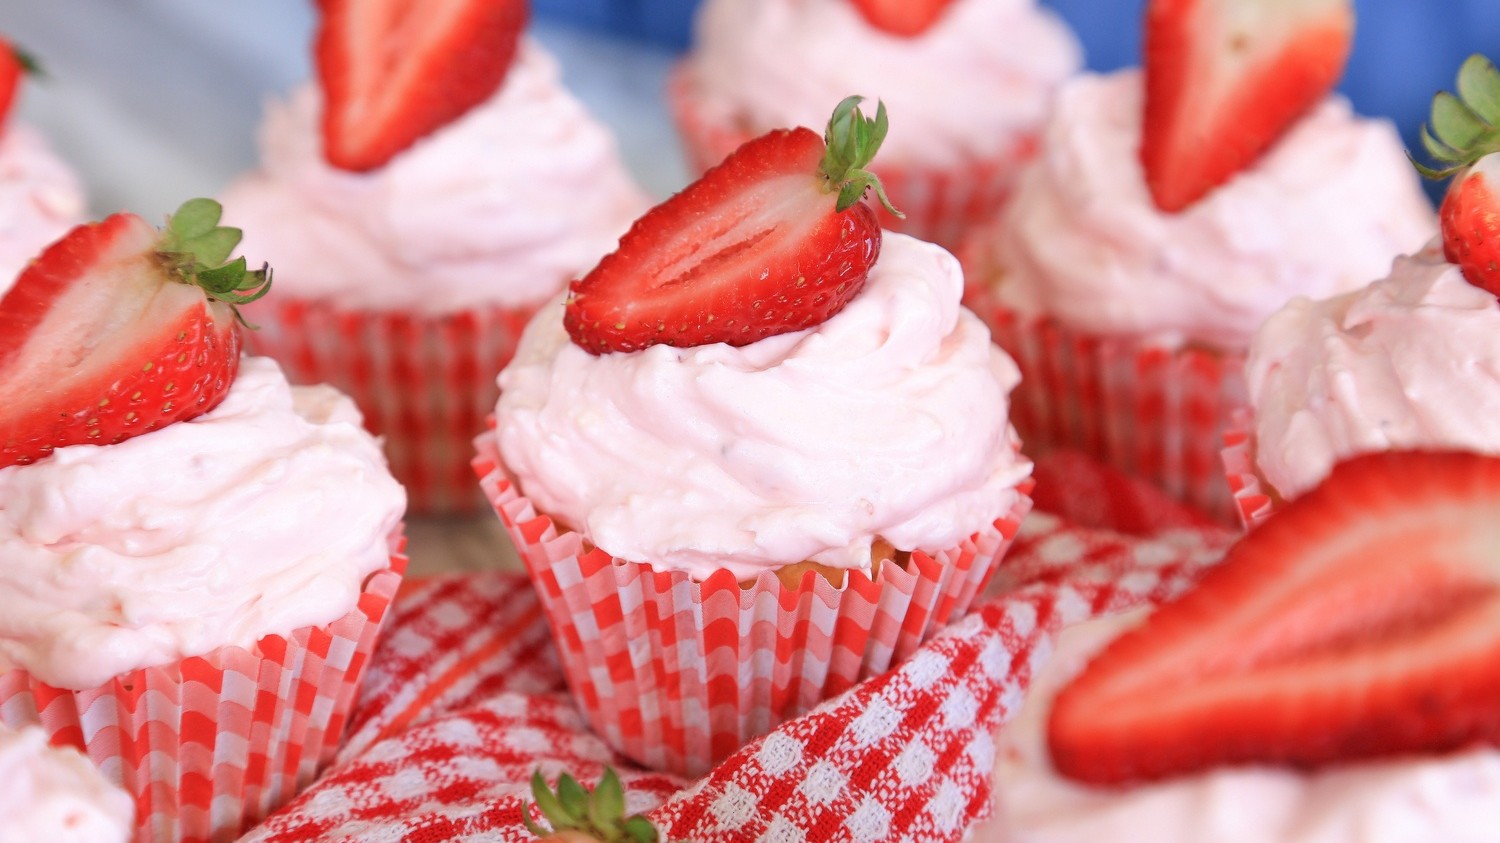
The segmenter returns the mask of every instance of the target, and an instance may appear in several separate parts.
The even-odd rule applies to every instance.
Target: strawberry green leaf
[[[1456,174],[1486,155],[1500,151],[1500,71],[1484,56],[1476,54],[1465,61],[1458,75],[1458,95],[1440,91],[1433,100],[1428,124],[1422,126],[1420,134],[1421,144],[1429,157],[1440,166],[1424,165],[1412,159],[1422,176],[1441,180]]]
[[[892,205],[878,177],[866,168],[873,160],[888,131],[889,121],[883,101],[878,103],[876,116],[872,119],[865,116],[859,108],[862,97],[850,96],[841,101],[835,108],[824,135],[826,148],[820,170],[827,183],[827,190],[838,193],[837,211],[843,212],[863,197],[867,188],[872,188],[881,204],[891,213],[901,219],[905,215]]]
[[[1500,126],[1500,71],[1484,56],[1476,54],[1470,56],[1461,67],[1457,80],[1458,97],[1468,105],[1476,115],[1492,126]]]
[[[557,796],[570,817],[585,817],[589,802],[588,792],[570,775],[564,772],[558,781]]]
[[[627,839],[633,843],[659,843],[660,834],[653,824],[643,816],[637,815],[624,820],[622,827]]]

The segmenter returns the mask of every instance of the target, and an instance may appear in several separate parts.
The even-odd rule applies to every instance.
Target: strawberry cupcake
[[[968,298],[1024,372],[1014,417],[1024,439],[1039,449],[1075,447],[1153,481],[1181,499],[1232,522],[1232,510],[1218,461],[1224,424],[1246,398],[1241,372],[1246,347],[1260,322],[1295,295],[1325,296],[1356,288],[1386,273],[1394,256],[1417,249],[1434,232],[1433,214],[1390,123],[1356,117],[1344,99],[1326,94],[1340,73],[1350,43],[1352,13],[1347,0],[1285,5],[1250,22],[1238,21],[1223,3],[1186,4],[1155,0],[1148,10],[1145,70],[1081,76],[1066,85],[1044,130],[1041,155],[1022,178],[1013,201],[989,235],[975,240],[966,256],[974,285]],[[1236,49],[1255,57],[1229,62]]]
[[[247,270],[243,258],[225,264],[239,232],[217,226],[219,208],[206,199],[179,208],[164,232],[126,213],[74,230],[33,261],[0,303],[0,720],[11,728],[39,725],[52,744],[76,746],[136,801],[136,839],[160,841],[233,838],[308,783],[336,751],[379,625],[404,568],[399,536],[405,497],[350,400],[328,387],[290,387],[274,360],[241,357],[236,306],[264,292],[268,273]]]
[[[1257,523],[1283,501],[1299,496],[1322,480],[1334,463],[1357,453],[1406,448],[1454,448],[1500,455],[1500,351],[1491,339],[1500,329],[1500,257],[1487,221],[1500,211],[1489,185],[1500,184],[1500,130],[1473,135],[1467,129],[1474,121],[1500,118],[1487,104],[1500,97],[1500,73],[1480,55],[1465,63],[1458,80],[1463,100],[1444,94],[1434,109],[1430,150],[1441,169],[1420,168],[1437,178],[1460,174],[1441,205],[1442,235],[1417,254],[1398,259],[1388,274],[1359,290],[1326,299],[1297,298],[1267,320],[1251,344],[1246,371],[1250,409],[1231,432],[1224,456],[1238,511],[1247,524]],[[1470,118],[1451,117],[1460,110]]]
[[[715,164],[745,141],[777,126],[819,126],[828,105],[854,89],[885,100],[899,120],[882,153],[878,173],[906,212],[904,219],[882,212],[882,225],[954,248],[971,225],[991,217],[1008,197],[1017,169],[1035,153],[1036,137],[1057,86],[1081,67],[1081,48],[1059,16],[1029,0],[912,0],[896,3],[867,0],[707,0],[696,15],[694,47],[671,78],[669,96],[690,162],[701,171]]]
[[[479,437],[478,470],[541,594],[574,693],[595,728],[620,751],[648,766],[696,776],[754,737],[911,654],[935,629],[962,615],[993,572],[1030,502],[1024,491],[1030,470],[1007,419],[1007,402],[1018,373],[975,316],[961,307],[962,276],[956,259],[938,246],[882,231],[861,195],[878,184],[864,168],[884,134],[884,111],[867,121],[849,98],[836,111],[825,142],[808,129],[773,130],[637,221],[613,254],[532,320],[512,364],[501,373],[495,432]]]
[[[87,758],[71,748],[49,748],[44,731],[34,727],[17,732],[0,727],[0,779],[6,786],[0,790],[0,843],[127,843],[132,839],[134,807],[129,796],[106,780]]]
[[[0,294],[4,293],[32,257],[82,219],[85,207],[82,191],[72,170],[56,156],[40,134],[10,115],[29,67],[28,58],[0,37]]]
[[[278,298],[246,312],[262,329],[251,338],[253,348],[281,361],[293,383],[332,383],[356,399],[372,431],[383,436],[394,474],[408,487],[414,512],[459,512],[481,505],[468,464],[472,442],[496,398],[493,374],[509,360],[521,329],[540,304],[604,255],[647,202],[622,165],[613,139],[561,85],[557,64],[541,47],[521,35],[526,5],[518,0],[464,3],[454,15],[406,28],[379,19],[364,5],[343,0],[323,4],[317,46],[319,81],[269,105],[261,132],[262,168],[232,183],[223,196],[227,219],[251,232],[246,246],[277,267]]]
[[[971,843],[1074,843],[1134,839],[1146,828],[1161,843],[1476,843],[1493,839],[1500,822],[1500,731],[1493,714],[1500,673],[1500,583],[1493,512],[1500,503],[1500,459],[1461,453],[1382,453],[1337,466],[1325,483],[1248,535],[1187,596],[1152,613],[1092,621],[1064,631],[1055,658],[1038,677],[1019,715],[998,733],[995,818],[975,831]]]

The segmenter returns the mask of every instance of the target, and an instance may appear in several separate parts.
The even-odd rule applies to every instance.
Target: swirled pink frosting
[[[1320,301],[1298,297],[1267,321],[1252,343],[1246,377],[1253,410],[1257,468],[1283,497],[1296,497],[1321,482],[1337,461],[1362,452],[1398,449],[1445,448],[1500,454],[1500,305],[1494,295],[1468,283],[1457,266],[1446,262],[1437,243],[1416,255],[1398,259],[1389,275],[1360,290]]]
[[[44,731],[34,727],[15,732],[0,727],[0,834],[0,843],[127,843],[133,834],[134,802],[125,792],[110,784],[84,755],[70,748],[49,748]]]
[[[847,0],[708,0],[697,13],[694,48],[688,60],[692,88],[712,122],[742,126],[752,134],[787,126],[823,127],[836,103],[852,93],[885,100],[893,120],[879,159],[895,164],[948,168],[1011,149],[1018,135],[1031,135],[1041,124],[1058,83],[1079,69],[1082,51],[1073,35],[1054,13],[1030,0],[955,0],[930,29],[914,38],[891,36],[871,26]]]
[[[72,170],[55,155],[39,133],[13,118],[0,132],[0,296],[9,288],[26,264],[47,246],[84,218],[85,202],[82,190]]]
[[[1018,455],[1008,414],[1008,394],[1020,378],[1014,363],[991,342],[984,324],[959,304],[963,280],[957,261],[941,247],[887,232],[882,253],[864,288],[843,311],[814,328],[767,338],[741,348],[715,344],[680,349],[659,344],[638,352],[592,356],[570,342],[562,324],[562,299],[547,305],[528,326],[514,361],[501,373],[496,432],[505,465],[540,510],[568,524],[617,557],[688,572],[700,580],[724,568],[745,580],[764,570],[809,559],[837,568],[868,568],[872,541],[881,536],[900,550],[948,549],[1011,509],[1031,463]]]
[[[1228,350],[1244,349],[1260,322],[1295,295],[1319,297],[1355,289],[1386,273],[1394,256],[1417,249],[1435,232],[1435,218],[1394,129],[1388,122],[1357,117],[1343,98],[1331,97],[1299,121],[1261,159],[1187,209],[1171,214],[1160,212],[1150,198],[1138,156],[1142,114],[1142,82],[1137,70],[1103,76],[1081,75],[1064,86],[1043,135],[1041,153],[1026,172],[978,263],[996,276],[1000,301],[1023,313],[1049,315],[1079,331],[1115,336],[1135,336],[1169,347],[1191,342]]]
[[[364,430],[352,401],[328,387],[289,387],[278,366],[268,358],[245,358],[237,379],[220,405],[208,413],[110,446],[79,445],[60,448],[44,461],[0,468],[0,671],[20,667],[54,687],[94,688],[122,673],[208,653],[222,646],[249,646],[261,637],[333,621],[353,609],[366,577],[389,564],[388,540],[405,510],[405,494],[387,470],[378,442]]]
[[[648,202],[625,170],[612,136],[562,87],[556,62],[536,43],[524,40],[501,88],[488,100],[368,174],[331,168],[322,157],[319,91],[307,84],[283,103],[269,102],[261,132],[262,168],[233,183],[222,195],[226,223],[245,230],[241,253],[272,264],[279,295],[311,299],[338,299],[351,309],[406,310],[438,314],[484,305],[523,306],[542,302],[608,252]]]

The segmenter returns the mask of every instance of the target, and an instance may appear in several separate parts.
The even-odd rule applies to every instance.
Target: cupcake
[[[340,4],[326,9],[318,44],[319,84],[298,88],[286,101],[269,103],[261,133],[262,167],[232,183],[223,196],[227,219],[251,233],[245,246],[277,267],[277,298],[246,312],[262,328],[250,338],[254,350],[279,359],[294,383],[330,383],[354,397],[372,431],[383,436],[393,473],[407,486],[414,512],[460,512],[483,505],[468,467],[472,441],[496,399],[493,374],[509,360],[522,327],[539,306],[608,251],[647,202],[623,168],[613,139],[561,85],[557,63],[539,45],[521,36],[524,3],[487,4],[496,20],[483,24],[461,19],[444,39],[404,45],[404,65],[375,67],[381,46],[357,41],[358,20]],[[462,112],[431,120],[431,102],[467,102]],[[479,67],[432,59],[429,49],[464,55]],[[418,34],[385,33],[397,44]],[[352,90],[352,80],[362,80],[371,90]],[[376,35],[384,24],[366,22]]]
[[[963,279],[956,259],[938,246],[881,231],[871,208],[859,201],[885,114],[859,128],[853,97],[836,111],[827,145],[808,129],[774,131],[742,147],[730,159],[638,221],[613,254],[532,320],[512,364],[501,373],[495,432],[479,437],[477,469],[537,586],[575,696],[592,724],[613,746],[645,766],[699,775],[745,742],[910,655],[933,631],[963,614],[991,575],[1029,505],[1024,489],[1030,470],[1005,415],[1017,372],[977,318],[959,305]]]
[[[52,744],[78,747],[137,803],[136,838],[160,841],[232,838],[308,784],[337,749],[381,620],[405,566],[399,551],[404,496],[350,400],[327,387],[290,387],[274,360],[241,357],[234,303],[257,295],[267,282],[264,271],[247,271],[243,259],[223,265],[238,233],[217,226],[218,206],[198,199],[179,210],[164,233],[126,213],[74,230],[35,260],[0,303],[0,651],[0,721],[12,728],[40,726]]]
[[[42,729],[30,728],[17,732],[0,727],[0,780],[7,784],[0,792],[0,843],[127,843],[132,837],[134,806],[128,795],[107,782],[89,760],[71,748],[51,748]]]
[[[1251,533],[1184,599],[1154,612],[1091,621],[1064,631],[1054,658],[1034,682],[1019,715],[998,732],[994,819],[974,832],[972,843],[1067,843],[1133,839],[1145,828],[1161,843],[1476,843],[1492,839],[1500,817],[1500,735],[1492,715],[1500,644],[1492,511],[1500,501],[1500,460],[1466,454],[1378,454],[1336,467],[1325,484]]]
[[[853,89],[881,97],[901,119],[884,147],[878,173],[906,213],[905,219],[882,213],[883,225],[954,249],[969,226],[993,215],[1009,195],[1017,169],[1034,154],[1036,137],[1057,86],[1082,64],[1079,43],[1058,16],[1030,0],[955,0],[948,2],[873,3],[866,0],[708,0],[696,14],[694,47],[671,78],[669,96],[690,163],[702,172],[747,140],[777,126],[820,126],[828,105]]]
[[[1493,269],[1499,257],[1482,220],[1500,208],[1489,198],[1487,185],[1500,181],[1500,158],[1485,152],[1500,141],[1500,130],[1447,149],[1451,168],[1445,175],[1463,170],[1464,174],[1450,189],[1441,211],[1443,234],[1418,253],[1397,260],[1388,274],[1360,290],[1320,300],[1296,298],[1264,323],[1251,346],[1248,359],[1249,411],[1231,433],[1225,458],[1239,513],[1248,525],[1259,521],[1283,501],[1300,496],[1323,479],[1334,463],[1358,453],[1409,448],[1450,448],[1500,454],[1500,347],[1492,340],[1500,326],[1500,274]],[[1472,103],[1490,91],[1500,93],[1493,66],[1477,55],[1464,66],[1458,87]],[[1453,138],[1450,124],[1436,118],[1432,127],[1438,138]],[[1443,95],[1456,108],[1468,108],[1458,100]]]
[[[74,173],[52,150],[40,134],[9,114],[19,95],[21,83],[30,65],[29,59],[0,37],[0,294],[4,293],[32,257],[82,219],[85,204],[82,192]]]
[[[1344,99],[1326,95],[1346,57],[1352,20],[1347,2],[1321,3],[1321,10],[1286,7],[1239,36],[1231,21],[1183,19],[1177,6],[1159,1],[1147,14],[1146,70],[1082,76],[1065,85],[1043,134],[1041,154],[1020,180],[1013,202],[986,237],[976,239],[966,257],[973,286],[968,299],[1023,370],[1014,418],[1023,438],[1036,449],[1077,448],[1152,481],[1179,498],[1232,522],[1232,509],[1218,460],[1224,424],[1246,400],[1241,372],[1244,352],[1259,323],[1295,295],[1325,296],[1357,288],[1386,273],[1394,256],[1418,248],[1433,232],[1432,213],[1390,123],[1356,117]],[[1222,44],[1241,36],[1264,61],[1221,66]],[[1303,34],[1320,49],[1298,51],[1287,46]]]

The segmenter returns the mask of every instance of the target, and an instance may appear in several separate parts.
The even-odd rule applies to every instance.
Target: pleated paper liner
[[[40,724],[49,733],[52,744],[77,747],[136,800],[136,843],[233,840],[309,785],[338,749],[381,625],[405,571],[404,539],[393,536],[390,566],[367,579],[356,608],[329,625],[300,629],[287,636],[265,636],[252,648],[229,646],[165,666],[128,672],[97,688],[76,691],[52,687],[19,669],[0,673],[0,722],[11,728]]]
[[[1010,196],[1019,169],[1034,156],[1038,144],[1035,132],[1015,137],[1006,149],[992,157],[964,162],[947,169],[921,169],[891,165],[877,157],[871,169],[879,175],[893,204],[906,215],[904,220],[890,214],[876,202],[871,202],[884,228],[901,232],[956,250],[970,229],[994,217]],[[709,117],[696,99],[690,83],[688,65],[680,62],[668,79],[668,99],[691,171],[696,175],[716,165],[754,135],[739,126],[717,122]],[[837,103],[828,103],[830,113]]]
[[[964,615],[996,570],[1031,502],[1024,494],[1014,509],[957,547],[932,555],[913,553],[908,567],[884,564],[876,578],[852,571],[841,589],[811,571],[794,590],[767,571],[745,589],[725,570],[697,583],[681,572],[665,572],[585,548],[583,537],[542,516],[502,472],[493,433],[478,437],[475,470],[527,567],[547,615],[571,689],[595,731],[619,751],[645,766],[691,777],[702,775],[740,746],[861,681],[901,662],[944,625]]]
[[[470,467],[473,439],[482,429],[498,398],[497,375],[514,354],[520,335],[537,306],[477,308],[446,315],[350,310],[325,301],[300,300],[289,296],[254,304],[248,316],[261,330],[246,332],[253,352],[277,359],[293,384],[329,383],[352,398],[363,413],[367,429],[382,437],[391,472],[407,488],[411,514],[473,514],[485,509]]]
[[[1272,514],[1278,504],[1278,500],[1269,486],[1261,477],[1256,467],[1251,414],[1247,409],[1234,414],[1224,439],[1221,457],[1228,487],[1232,490],[1235,511],[1242,526],[1248,530],[1260,524]]]
[[[1226,526],[1238,523],[1220,458],[1224,433],[1233,413],[1247,406],[1243,355],[1192,347],[1169,349],[1124,337],[1106,337],[1075,332],[1054,319],[1022,316],[996,303],[985,292],[971,288],[964,301],[990,325],[994,340],[1014,358],[1022,373],[1022,382],[1012,395],[1011,418],[1030,454],[1038,456],[1059,448],[1076,449],[1154,484],[1176,499],[1201,510]]]

